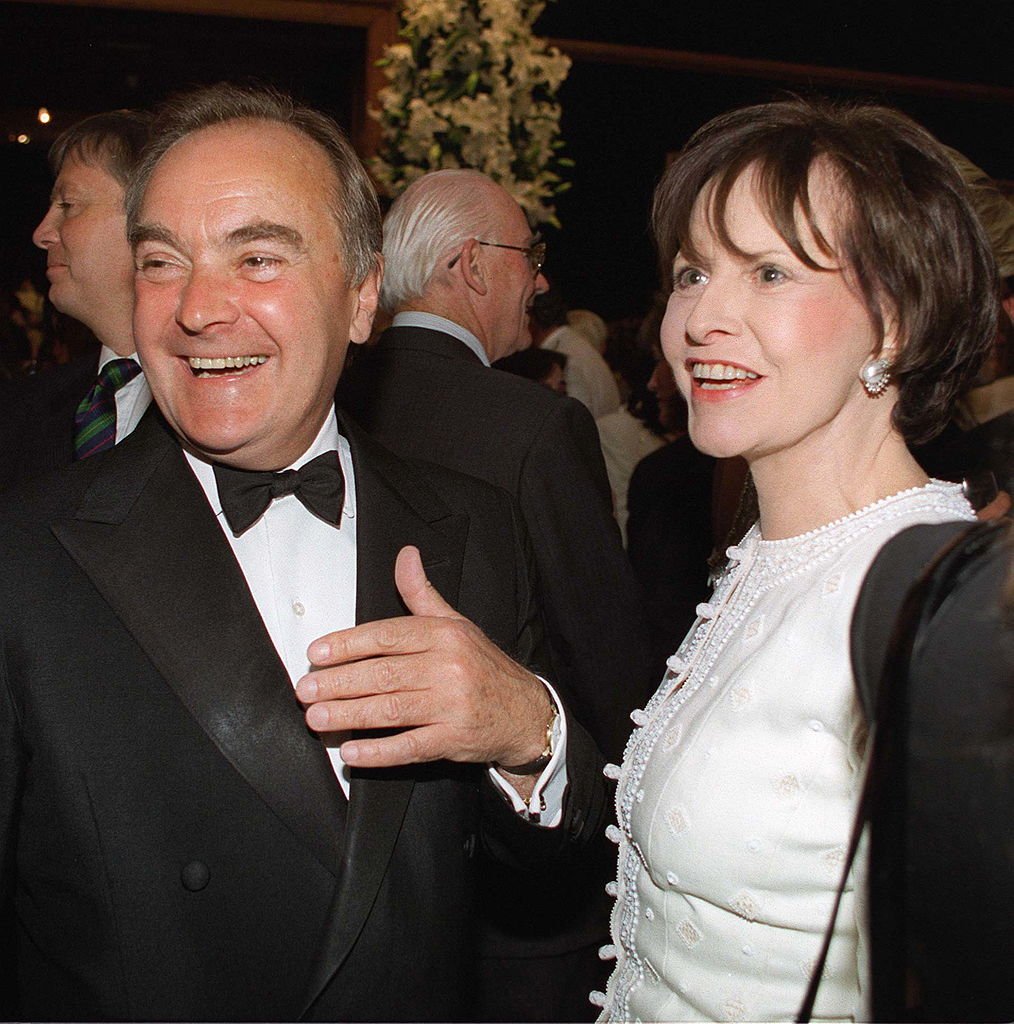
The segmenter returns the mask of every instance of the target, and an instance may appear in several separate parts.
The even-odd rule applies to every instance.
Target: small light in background
[[[37,115],[38,121],[42,124],[46,124],[50,123],[51,119],[50,113],[46,107],[40,107]]]
[[[27,144],[31,142],[30,136],[26,133],[21,133],[16,136],[16,141],[21,144]]]

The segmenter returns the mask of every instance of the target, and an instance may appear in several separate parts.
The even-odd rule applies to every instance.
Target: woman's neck
[[[901,491],[924,485],[929,479],[897,434],[892,431],[873,451],[863,450],[831,456],[826,453],[795,451],[778,453],[752,461],[750,467],[758,495],[761,533],[766,540],[777,540],[797,536],[818,528]]]

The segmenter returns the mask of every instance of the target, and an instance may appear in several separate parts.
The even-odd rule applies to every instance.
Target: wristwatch
[[[559,713],[554,703],[552,715],[546,729],[546,746],[542,753],[534,759],[521,765],[509,766],[496,762],[495,767],[511,775],[528,776],[540,774],[546,767],[552,758],[554,751],[554,734]]]

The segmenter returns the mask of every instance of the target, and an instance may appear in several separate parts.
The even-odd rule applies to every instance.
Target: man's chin
[[[171,424],[185,450],[198,459],[210,463],[218,463],[238,469],[276,472],[284,469],[295,461],[308,448],[312,438],[304,444],[301,440],[283,449],[275,441],[273,432],[268,436],[259,436],[251,434],[220,433],[190,429],[185,431]]]
[[[72,296],[67,295],[65,284],[66,272],[62,276],[50,277],[50,286],[47,297],[52,306],[62,315],[81,321],[82,319]],[[52,268],[65,270],[67,268]]]

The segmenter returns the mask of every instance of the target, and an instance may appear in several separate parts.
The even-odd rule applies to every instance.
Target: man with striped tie
[[[58,368],[6,384],[0,396],[6,414],[0,432],[0,489],[108,448],[131,432],[150,403],[150,390],[135,359],[131,320],[133,300],[133,262],[126,236],[124,198],[126,185],[148,136],[149,116],[140,112],[119,110],[93,115],[71,126],[59,136],[48,154],[55,179],[49,209],[33,234],[33,242],[46,252],[50,300],[58,311],[85,324],[102,345],[97,357],[92,352]]]

